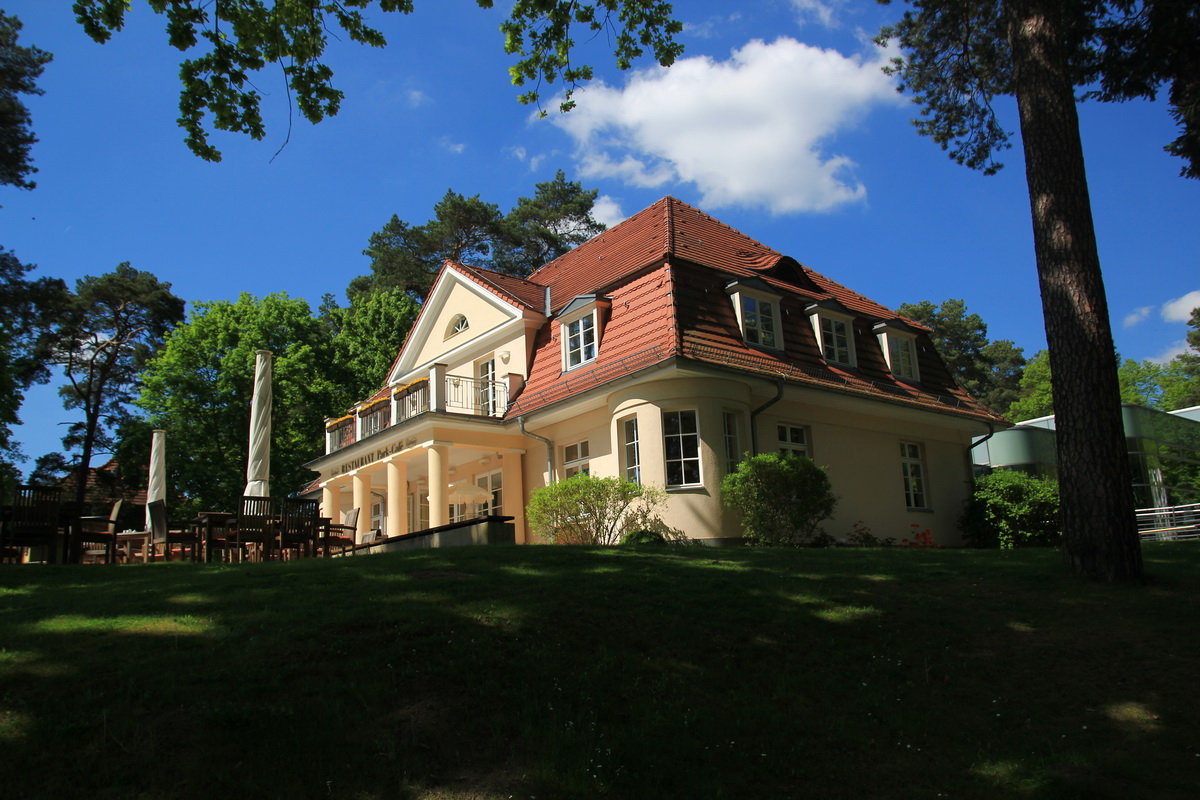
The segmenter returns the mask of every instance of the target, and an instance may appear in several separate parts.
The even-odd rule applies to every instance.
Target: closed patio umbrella
[[[165,500],[165,431],[158,429],[152,431],[152,436],[147,491],[147,506],[145,516],[145,530],[151,530],[151,524],[149,504],[157,500]]]
[[[269,496],[269,470],[271,427],[272,387],[272,370],[271,351],[259,349],[256,353],[256,365],[249,434],[249,454],[247,468],[247,484],[243,493],[247,496],[265,497]]]

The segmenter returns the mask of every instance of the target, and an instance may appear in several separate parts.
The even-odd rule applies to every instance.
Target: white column
[[[356,470],[351,473],[353,481],[353,506],[359,509],[355,538],[356,544],[362,542],[362,536],[370,527],[371,514],[369,492],[369,476],[363,474],[361,470]]]
[[[387,524],[386,535],[390,537],[402,535],[408,532],[407,493],[407,462],[393,456],[385,459],[387,466]]]
[[[447,524],[449,520],[448,497],[448,444],[435,442],[427,446],[428,473],[429,491],[430,527],[436,527]]]
[[[516,543],[521,544],[527,543],[525,519],[523,476],[523,450],[508,450],[501,453],[503,498],[503,515],[514,517],[515,539]]]
[[[321,508],[321,515],[330,518],[336,523],[340,523],[340,505],[337,501],[338,493],[329,481],[321,484],[322,495]]]
[[[446,383],[447,365],[439,363],[431,366],[429,380],[429,407],[430,411],[442,413],[446,412],[446,395],[447,387]]]

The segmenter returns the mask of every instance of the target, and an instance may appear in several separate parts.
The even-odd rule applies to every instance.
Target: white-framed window
[[[571,321],[563,324],[564,353],[566,369],[572,369],[595,360],[597,351],[596,344],[596,321],[594,313],[590,313]]]
[[[451,503],[448,507],[448,516],[450,524],[464,521],[473,518],[473,512],[474,504],[462,503]]]
[[[914,381],[920,380],[916,350],[916,343],[914,335],[906,329],[901,329],[894,323],[884,322],[876,325],[875,329],[880,346],[890,371],[898,378]]]
[[[663,426],[666,478],[667,486],[680,486],[699,485],[701,481],[700,454],[700,439],[698,429],[697,412],[693,410],[663,411]]]
[[[409,514],[409,531],[414,532],[430,528],[429,498],[427,492],[416,492],[409,494],[408,510]]]
[[[564,477],[568,478],[579,473],[590,474],[590,450],[588,441],[584,440],[580,442],[565,446],[563,450]]]
[[[848,321],[827,316],[819,316],[822,354],[827,361],[848,365],[852,364],[851,357],[850,332],[851,328]]]
[[[462,314],[456,314],[451,320],[448,326],[445,334],[445,338],[449,338],[457,334],[464,332],[470,327],[467,318]]]
[[[811,458],[811,437],[807,427],[792,424],[780,423],[777,427],[777,442],[780,453],[793,452]]]
[[[494,416],[497,411],[497,392],[495,358],[486,358],[476,363],[478,399],[479,414],[485,416]]]
[[[759,280],[751,279],[732,282],[726,286],[726,292],[730,295],[744,341],[755,346],[773,349],[782,349],[782,338],[780,326],[780,295],[771,292],[771,287]]]
[[[386,530],[386,501],[382,498],[373,498],[371,504],[371,528],[377,530]]]
[[[740,423],[738,413],[725,411],[722,415],[723,425],[723,434],[725,457],[726,474],[735,472],[742,458],[742,454],[740,442]]]
[[[492,497],[488,501],[477,505],[477,515],[501,515],[503,511],[503,495],[502,474],[501,470],[476,476],[476,485],[490,493]]]
[[[806,310],[810,317],[817,342],[823,357],[827,362],[848,366],[856,366],[856,357],[854,340],[853,317],[840,304],[830,301],[823,301],[808,306]]]
[[[922,448],[920,444],[909,442],[900,442],[900,449],[901,465],[906,506],[910,509],[924,509],[929,507],[927,501],[927,492],[923,467]]]
[[[741,318],[743,335],[746,342],[770,348],[777,348],[776,323],[776,306],[774,302],[748,295],[741,295]]]
[[[641,484],[641,464],[639,431],[637,417],[633,416],[620,421],[621,429],[623,464],[623,475],[626,481]]]

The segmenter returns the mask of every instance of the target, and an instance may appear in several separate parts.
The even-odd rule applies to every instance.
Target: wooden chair
[[[344,554],[347,549],[353,547],[356,541],[357,522],[360,510],[357,506],[345,514],[343,523],[330,523],[325,532],[323,550],[326,557],[330,556],[331,547],[337,547],[340,554]]]
[[[62,489],[57,487],[20,486],[17,490],[13,506],[0,534],[0,559],[19,562],[26,548],[46,547],[46,561],[54,564],[58,555],[57,541],[59,537]]]
[[[159,559],[161,549],[161,557],[169,561],[173,551],[188,552],[193,560],[198,559],[198,535],[190,525],[182,523],[168,523],[165,500],[155,500],[147,504],[150,520],[150,529],[142,531],[120,533],[117,535],[118,557],[127,560],[132,560],[134,547],[141,546],[143,562]]]
[[[102,554],[108,564],[115,564],[118,520],[124,503],[124,499],[118,499],[113,505],[108,516],[79,516],[71,535],[72,561],[93,561]],[[88,547],[84,545],[100,545],[101,547]]]
[[[249,545],[257,545],[261,559],[268,560],[273,558],[278,530],[278,518],[275,512],[275,502],[272,498],[252,496],[243,496],[231,531],[227,540],[230,549],[237,550],[241,556],[247,553]]]
[[[281,524],[278,543],[281,554],[294,552],[300,557],[312,557],[316,552],[317,545],[321,532],[321,527],[319,503],[314,500],[288,498],[283,500],[282,505]]]

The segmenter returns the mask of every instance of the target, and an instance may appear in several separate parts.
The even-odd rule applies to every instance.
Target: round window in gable
[[[446,332],[446,339],[450,337],[467,330],[469,326],[468,322],[465,316],[457,313],[451,321]]]

